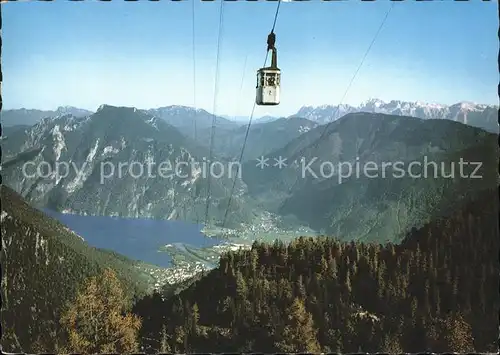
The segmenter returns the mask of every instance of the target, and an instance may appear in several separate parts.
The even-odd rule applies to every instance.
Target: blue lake
[[[221,240],[206,237],[201,231],[202,226],[187,222],[162,220],[127,218],[100,216],[85,216],[62,213],[44,209],[44,213],[56,219],[84,238],[87,243],[95,247],[111,250],[135,260],[139,260],[162,267],[171,267],[171,258],[167,253],[158,251],[160,247],[169,244],[180,243],[199,248],[221,244]]]

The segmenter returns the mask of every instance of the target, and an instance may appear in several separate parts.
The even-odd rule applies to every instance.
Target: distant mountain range
[[[248,116],[236,116],[222,115],[221,117],[225,118],[232,121],[245,124],[248,123],[250,117]],[[254,117],[252,120],[253,123],[264,123],[274,121],[278,119],[278,117],[271,116],[267,115],[258,118]]]
[[[188,132],[195,129],[205,129],[211,127],[214,120],[218,127],[223,126],[228,126],[232,127],[236,126],[236,123],[222,116],[216,116],[202,109],[195,109],[190,107],[175,105],[167,106],[154,109],[142,110],[151,115],[161,118],[171,125],[182,129]]]
[[[349,113],[361,112],[378,113],[382,113],[401,116],[410,116],[425,119],[446,119],[459,122],[473,126],[479,127],[494,133],[498,133],[498,106],[472,103],[468,102],[461,102],[451,105],[431,104],[420,102],[410,102],[395,100],[387,102],[377,99],[371,99],[362,103],[358,106],[352,106],[344,104],[340,105],[325,105],[316,107],[308,106],[302,107],[294,116],[302,117],[323,124],[334,121]]]
[[[387,102],[377,99],[371,99],[356,106],[344,104],[340,105],[304,106],[296,113],[288,117],[296,117],[305,118],[318,124],[324,124],[334,121],[347,114],[357,112],[380,113],[401,116],[408,116],[426,119],[446,119],[459,122],[484,129],[494,133],[498,133],[498,105],[479,104],[468,102],[460,102],[452,105],[432,104],[420,102],[411,102],[396,100]],[[178,128],[189,136],[195,137],[199,134],[202,139],[206,131],[212,127],[214,116],[206,110],[177,105],[172,105],[158,108],[142,110],[149,114],[162,118],[168,123]],[[69,106],[65,106],[53,111],[44,111],[33,109],[24,109],[2,110],[1,115],[2,126],[7,127],[15,125],[33,125],[43,118],[69,114],[78,117],[88,116],[94,112]],[[224,130],[245,124],[249,121],[249,116],[238,116],[216,115],[215,119],[216,127]],[[265,116],[253,119],[253,124],[270,122],[278,120],[278,117]]]
[[[27,109],[23,108],[19,109],[5,110],[0,111],[0,121],[3,127],[8,127],[18,125],[34,125],[44,118],[59,116],[69,114],[76,117],[84,117],[94,113],[90,111],[70,106],[61,106],[54,110],[49,110]]]
[[[445,119],[422,119],[404,116],[368,113],[350,113],[326,126],[302,117],[293,117],[252,125],[247,140],[245,162],[241,169],[242,178],[237,178],[225,227],[252,233],[251,238],[258,238],[260,231],[268,236],[271,230],[310,228],[318,232],[325,231],[345,238],[371,240],[392,240],[414,226],[421,225],[463,198],[480,190],[497,185],[496,162],[498,158],[497,136],[482,129]],[[151,111],[103,105],[95,113],[84,117],[60,115],[42,120],[34,126],[7,130],[2,139],[3,181],[35,206],[79,214],[185,220],[203,223],[205,219],[206,197],[210,186],[208,225],[221,226],[228,204],[235,174],[211,179],[210,185],[197,166],[185,165],[172,178],[159,178],[157,170],[153,170],[154,178],[146,174],[137,179],[127,169],[120,177],[117,170],[102,182],[100,176],[103,164],[113,165],[139,163],[144,167],[150,162],[186,163],[193,159],[199,163],[210,156],[228,168],[230,163],[238,159],[247,128],[221,118],[215,131],[212,156],[209,149],[212,117],[208,112],[179,107],[173,107]],[[422,160],[424,156],[448,164],[462,156],[483,164],[482,172],[486,179],[430,179],[350,178],[338,184],[335,176],[331,179],[300,178],[301,170],[298,161],[302,158],[319,158],[311,167],[317,173],[320,161],[339,162],[384,162]],[[75,164],[79,171],[72,168],[66,176],[24,176],[21,164],[28,161],[35,164],[46,162],[52,167],[62,162]],[[189,118],[210,122],[200,123],[197,138],[193,139]],[[256,167],[255,159],[262,154],[271,159],[265,170]],[[280,169],[275,167],[272,158],[287,157],[287,167]],[[183,121],[178,119],[187,111],[192,113]],[[392,211],[397,207],[401,214],[395,216]]]

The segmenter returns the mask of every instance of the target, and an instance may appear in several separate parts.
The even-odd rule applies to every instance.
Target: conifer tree
[[[398,336],[394,334],[389,333],[384,336],[384,337],[382,345],[380,351],[383,352],[390,354],[398,354],[403,353],[402,347],[401,347],[399,338]]]
[[[163,353],[169,353],[171,350],[168,341],[168,337],[165,325],[163,325],[162,328],[161,340],[160,347],[160,352]]]
[[[315,353],[320,352],[320,347],[317,338],[317,331],[314,326],[312,315],[306,311],[303,301],[296,297],[290,309],[280,340],[277,344],[279,351],[295,353],[302,352]]]
[[[137,316],[130,313],[126,313],[127,305],[122,287],[114,272],[110,269],[105,269],[102,275],[89,278],[77,293],[74,302],[69,304],[60,321],[68,336],[68,343],[67,347],[69,351],[86,354],[97,353],[130,353],[138,350],[138,332],[141,326],[141,321]]]
[[[446,344],[446,351],[461,353],[473,353],[474,351],[472,332],[471,326],[465,321],[461,315],[455,314],[456,315],[451,315],[446,318],[443,325],[444,325],[443,330],[444,335],[443,337]]]

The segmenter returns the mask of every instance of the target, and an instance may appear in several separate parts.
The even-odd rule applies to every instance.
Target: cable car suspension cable
[[[196,93],[196,54],[195,45],[196,47],[195,40],[195,1],[193,1],[192,4],[192,43],[193,75],[193,95],[194,117],[194,136],[195,142],[197,139],[197,126],[196,117],[197,111],[196,106],[197,102]]]
[[[193,69],[193,104],[194,112],[193,116],[194,140],[196,144],[198,144],[197,137],[197,108],[196,85],[196,56],[195,25],[195,1],[192,1],[192,47]],[[200,217],[198,211],[196,203],[196,188],[194,192],[195,193],[192,197],[193,207],[195,211],[196,217],[196,224],[199,224]]]
[[[239,167],[241,164],[243,158],[244,152],[246,146],[250,128],[252,123],[253,118],[256,106],[256,103],[254,99],[253,106],[249,120],[246,130],[244,139],[239,159],[239,164],[236,165],[237,169],[235,176],[233,180],[231,191],[228,202],[223,219],[222,227],[223,229],[226,223],[228,213],[234,192],[236,181],[239,171]],[[278,2],[271,32],[273,35],[276,24],[281,2],[281,0],[278,0]],[[264,62],[263,67],[265,67],[268,57],[269,53],[269,42],[268,45],[268,50],[266,54]]]
[[[220,45],[223,21],[223,12],[224,0],[219,0],[221,1],[220,10],[219,23],[217,45],[216,66],[215,81],[214,90],[213,113],[210,141],[209,155],[208,166],[211,167],[211,163],[213,152],[213,144],[215,131],[216,121],[216,115],[215,111],[217,98],[218,88],[219,66]],[[210,168],[207,177],[207,192],[205,212],[205,226],[207,225],[209,208],[210,199],[211,177]]]
[[[195,1],[193,1],[192,9],[192,48],[193,70],[193,105],[194,113],[193,117],[194,135],[194,142],[198,145],[197,136],[197,112],[196,85],[196,60],[195,53],[196,55],[195,46]],[[185,199],[182,203],[179,209],[181,212],[185,211],[186,204],[190,201],[194,209],[196,217],[196,223],[199,224],[200,218],[196,202],[196,188],[195,190],[195,195],[192,194],[190,199]],[[184,215],[187,216],[187,214]]]
[[[278,0],[278,3],[274,19],[272,28],[271,33],[274,33],[274,31],[276,24],[279,11],[281,2],[281,0]]]

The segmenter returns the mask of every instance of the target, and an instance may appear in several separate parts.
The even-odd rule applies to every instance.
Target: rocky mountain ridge
[[[34,205],[74,213],[85,214],[170,219],[183,219],[198,221],[204,220],[208,173],[204,159],[209,159],[206,150],[184,135],[176,128],[159,118],[136,109],[103,105],[92,115],[81,118],[68,115],[44,119],[30,128],[15,131],[3,141],[4,160],[10,167],[3,170],[4,181]],[[227,192],[232,184],[232,178],[237,172],[230,173],[231,166],[226,164],[221,179],[211,179],[209,215],[217,219],[226,205]],[[246,189],[239,179],[236,185],[233,218],[238,219],[238,198]],[[23,165],[26,161],[30,164],[23,173]],[[17,164],[8,164],[12,159],[17,160]]]

